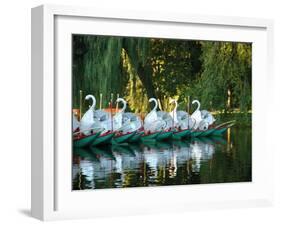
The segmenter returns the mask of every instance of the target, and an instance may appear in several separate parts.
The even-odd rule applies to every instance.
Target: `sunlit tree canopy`
[[[141,113],[149,111],[148,98],[153,97],[158,99],[163,110],[169,110],[169,98],[176,98],[182,111],[186,109],[188,97],[192,99],[199,99],[205,109],[231,113],[235,108],[242,112],[251,110],[252,64],[252,45],[248,43],[209,41],[184,40],[149,38],[123,37],[85,35],[73,35],[72,49],[73,53],[72,64],[73,84],[73,108],[79,108],[79,91],[82,90],[84,95],[89,94],[95,95],[98,104],[102,93],[102,107],[106,108],[113,94],[114,101],[118,95],[125,98],[131,111]],[[85,108],[87,103],[83,102]]]

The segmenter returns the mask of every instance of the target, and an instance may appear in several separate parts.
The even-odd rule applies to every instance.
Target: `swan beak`
[[[85,98],[85,100],[89,100],[91,96],[89,95],[88,94]]]

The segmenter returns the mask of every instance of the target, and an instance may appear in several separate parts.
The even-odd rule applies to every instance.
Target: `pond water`
[[[74,149],[73,154],[72,177],[72,186],[74,190],[113,188],[136,187],[178,185],[215,183],[236,182],[244,182],[251,181],[252,177],[252,143],[251,128],[239,128],[235,127],[228,130],[226,134],[222,137],[212,137],[180,140],[182,141],[159,142],[140,144],[134,144],[118,146],[108,146],[94,147],[86,149]]]

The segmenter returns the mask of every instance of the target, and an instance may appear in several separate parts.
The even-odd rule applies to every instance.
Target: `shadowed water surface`
[[[192,139],[187,139],[179,141],[155,142],[140,144],[133,144],[118,146],[107,146],[95,147],[84,149],[73,149],[73,156],[72,179],[73,190],[112,188],[153,186],[174,185],[197,184],[233,182],[242,182],[251,181],[252,176],[251,165],[252,160],[251,155],[252,144],[251,141],[251,128],[232,128],[222,137],[212,137]]]

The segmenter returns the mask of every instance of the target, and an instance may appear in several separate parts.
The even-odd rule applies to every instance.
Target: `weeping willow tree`
[[[242,112],[251,109],[251,85],[252,81],[251,72],[251,53],[252,48],[250,43],[219,42],[214,42],[204,41],[202,44],[202,73],[201,75],[194,84],[194,89],[191,90],[193,97],[201,99],[203,106],[208,109],[217,109],[223,111],[230,111],[235,108],[239,108]]]
[[[142,94],[142,98],[129,98],[135,110],[141,110],[136,108],[137,105],[142,106],[143,102],[147,100],[147,96],[150,97],[155,96],[154,88],[151,78],[152,69],[149,59],[149,39],[141,38],[132,38],[105,36],[73,35],[73,101],[74,107],[78,107],[79,103],[79,90],[83,90],[84,94],[92,94],[99,100],[99,93],[103,94],[102,106],[106,107],[111,98],[111,94],[131,97],[135,96],[137,92],[140,94],[145,90],[146,96]]]
[[[128,103],[131,110],[132,111],[139,113],[145,112],[148,108],[148,98],[143,85],[139,77],[138,76],[136,71],[133,66],[129,57],[125,50],[122,53],[123,57],[122,57],[124,62],[123,65],[129,76],[128,85],[127,83],[126,91],[124,96]]]
[[[79,90],[83,90],[84,94],[92,94],[97,98],[101,92],[103,95],[103,108],[109,103],[111,93],[123,93],[123,83],[127,81],[123,76],[121,64],[121,60],[122,38],[116,37],[94,36],[89,36],[73,35],[73,94],[74,106],[78,106],[79,102]]]
[[[79,90],[83,90],[83,99],[86,94],[94,94],[99,104],[99,93],[103,94],[102,108],[107,107],[113,93],[115,102],[117,94],[125,98],[131,111],[140,113],[149,111],[148,99],[152,97],[159,99],[163,110],[170,110],[169,97],[178,99],[179,109],[185,109],[189,95],[192,99],[199,98],[204,108],[211,110],[231,111],[236,108],[247,112],[251,107],[251,44],[247,43],[220,42],[214,41],[199,41],[147,38],[79,35],[73,35],[73,108],[79,108]],[[84,108],[89,104],[84,100]]]

